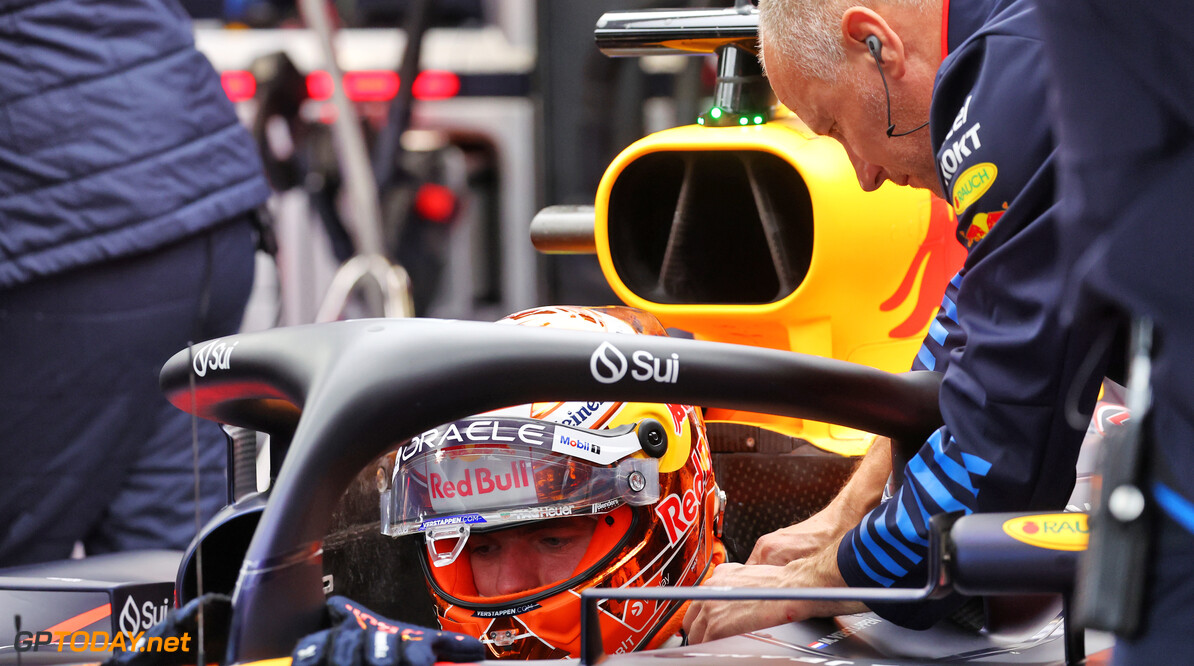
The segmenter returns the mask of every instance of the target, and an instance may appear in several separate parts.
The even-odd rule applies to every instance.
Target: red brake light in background
[[[437,223],[445,223],[451,221],[457,207],[457,198],[454,192],[448,187],[434,183],[424,183],[417,191],[414,202],[415,211],[426,220]]]
[[[364,70],[346,72],[344,76],[345,91],[350,100],[358,102],[391,100],[397,95],[400,81],[397,73],[385,70]],[[413,93],[415,98],[424,100],[451,98],[459,92],[460,84],[459,79],[453,72],[428,70],[419,74],[415,81]],[[307,76],[307,84],[308,94],[311,99],[322,101],[330,99],[333,91],[330,73],[321,70],[313,72]]]
[[[395,72],[381,71],[364,71],[362,72],[349,72],[345,74],[345,87],[349,98],[354,101],[386,101],[392,99],[397,93],[399,85],[399,77]]]
[[[251,99],[256,93],[256,83],[255,78],[251,72],[240,70],[229,70],[221,73],[221,82],[226,94],[233,103]]]
[[[330,74],[323,70],[315,71],[307,75],[306,82],[308,97],[317,100],[327,100],[331,99],[333,91],[333,86]]]
[[[398,91],[400,80],[396,72],[384,70],[347,71],[344,76],[344,85],[349,99],[356,102],[388,101],[394,98]],[[458,76],[454,72],[439,70],[425,70],[417,76],[413,90],[414,98],[421,100],[434,100],[452,98],[458,94],[461,86]],[[241,70],[231,70],[221,73],[221,82],[228,97],[235,103],[250,99],[255,95],[257,84],[252,72]],[[330,73],[318,69],[306,76],[307,95],[313,100],[324,101],[331,99],[333,90]]]
[[[426,70],[419,73],[415,80],[413,88],[413,94],[416,99],[426,100],[450,98],[456,96],[460,88],[460,81],[457,75],[450,71],[434,70]]]
[[[399,76],[394,72],[379,70],[348,71],[344,75],[344,88],[351,101],[388,101],[396,95],[399,84]],[[307,84],[308,94],[311,99],[322,101],[332,99],[333,86],[330,74],[323,70],[313,72],[307,76]]]

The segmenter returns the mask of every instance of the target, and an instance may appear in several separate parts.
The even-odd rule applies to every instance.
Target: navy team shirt
[[[1172,664],[1194,651],[1194,507],[1194,375],[1194,299],[1190,291],[1192,242],[1189,188],[1194,176],[1194,109],[1189,102],[1194,85],[1194,18],[1188,0],[1152,0],[1146,3],[1125,3],[1119,0],[1037,0],[1055,81],[1054,126],[1060,135],[1059,180],[1064,203],[1063,228],[1094,239],[1070,257],[1074,317],[1098,325],[1130,315],[1151,317],[1156,326],[1151,377],[1152,407],[1145,423],[1147,485],[1156,509],[1151,522],[1151,554],[1143,564],[1145,598],[1139,635],[1117,639],[1112,664]]]
[[[937,73],[930,114],[930,131],[943,190],[958,218],[958,240],[968,248],[968,259],[947,288],[943,303],[913,367],[944,372],[939,402],[946,425],[934,433],[903,470],[904,481],[892,497],[870,512],[840,543],[837,558],[842,576],[850,586],[918,587],[924,584],[929,518],[932,514],[1062,509],[1072,489],[1083,431],[1069,426],[1063,409],[1070,391],[1078,390],[1080,407],[1089,418],[1104,363],[1078,377],[1078,370],[1091,348],[1090,328],[1071,327],[1060,314],[1066,275],[1061,254],[1054,166],[1056,147],[1047,111],[1045,62],[1033,4],[1027,0],[953,0],[944,4],[943,49],[946,55]],[[870,604],[876,613],[902,626],[928,627],[965,600],[956,595],[941,601],[914,605]]]

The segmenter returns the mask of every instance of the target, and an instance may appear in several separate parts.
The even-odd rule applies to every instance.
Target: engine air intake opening
[[[803,280],[810,266],[813,238],[812,204],[807,186],[792,164],[775,155],[764,151],[743,150],[737,151],[662,151],[646,154],[625,167],[610,191],[608,218],[609,245],[614,266],[624,285],[641,298],[664,304],[763,304],[778,301],[793,292]]]

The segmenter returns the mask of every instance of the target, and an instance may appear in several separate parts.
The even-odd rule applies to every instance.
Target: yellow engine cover
[[[908,370],[947,285],[966,255],[956,238],[950,206],[926,191],[886,184],[872,193],[862,191],[843,148],[834,140],[813,134],[794,116],[764,124],[739,127],[685,126],[652,134],[627,147],[607,168],[595,200],[597,250],[604,277],[625,304],[652,312],[668,327],[688,331],[697,338],[789,350],[849,361],[895,372]],[[870,436],[844,428],[766,415],[710,410],[706,419],[756,424],[805,439],[820,447],[846,455],[859,455],[870,445]]]

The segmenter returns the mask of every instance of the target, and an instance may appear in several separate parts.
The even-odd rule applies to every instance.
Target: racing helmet
[[[382,495],[382,531],[392,536],[423,534],[421,560],[441,628],[479,637],[493,659],[538,659],[578,657],[580,650],[580,592],[591,587],[693,586],[701,584],[726,557],[718,536],[725,498],[715,484],[703,420],[697,408],[681,405],[591,401],[534,403],[493,411],[440,426],[411,439],[396,451],[391,485]],[[480,594],[468,548],[469,537],[511,527],[580,516],[593,520],[592,535],[575,568],[537,587],[497,596]],[[605,649],[609,654],[659,647],[679,632],[687,601],[601,600],[598,612]],[[520,312],[503,319],[500,323],[632,334],[667,334],[653,315],[628,308],[547,307]]]

